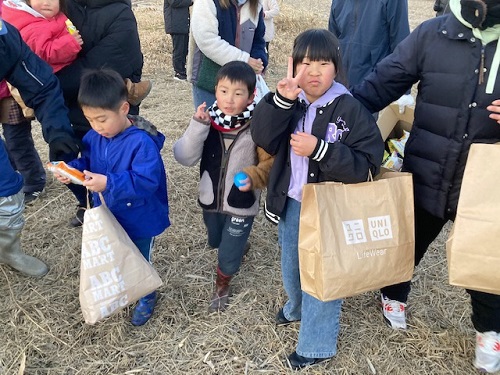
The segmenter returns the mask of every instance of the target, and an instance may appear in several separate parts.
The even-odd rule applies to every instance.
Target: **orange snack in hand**
[[[72,183],[81,185],[85,179],[85,175],[80,171],[67,165],[64,161],[55,161],[47,163],[48,170],[54,173],[61,175],[70,179]]]

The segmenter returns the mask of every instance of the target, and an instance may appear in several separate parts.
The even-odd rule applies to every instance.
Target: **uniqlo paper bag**
[[[412,177],[410,173],[387,172],[374,181],[355,184],[346,184],[331,182],[304,185],[299,234],[299,259],[302,290],[323,301],[329,301],[354,295],[412,279],[414,264],[414,218]]]
[[[450,284],[474,290],[500,295],[500,197],[498,190],[500,183],[500,177],[499,168],[494,166],[498,163],[500,167],[500,144],[473,144],[470,148],[461,188],[456,218],[446,246],[448,262],[449,280]]]
[[[80,284],[80,302],[85,322],[89,324],[93,324],[117,312],[160,287],[162,282],[156,271],[143,256],[105,204],[104,200],[101,194],[101,206],[85,210],[82,238]]]

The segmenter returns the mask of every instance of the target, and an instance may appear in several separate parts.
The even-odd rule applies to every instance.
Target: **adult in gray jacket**
[[[165,32],[171,36],[173,46],[172,57],[172,63],[174,71],[174,79],[185,81],[187,79],[186,70],[186,59],[188,52],[189,37],[190,17],[189,7],[193,4],[193,0],[164,0],[164,14]]]

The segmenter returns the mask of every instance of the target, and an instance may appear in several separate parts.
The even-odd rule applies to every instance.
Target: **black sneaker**
[[[294,352],[289,355],[287,359],[291,367],[295,370],[299,370],[305,367],[310,366],[311,366],[331,360],[331,357],[327,358],[313,358],[305,357],[301,356],[294,351]]]
[[[83,225],[84,219],[84,215],[86,208],[84,207],[78,206],[77,209],[75,216],[70,221],[70,225],[74,227],[78,227]]]
[[[297,321],[292,321],[287,319],[284,315],[283,310],[283,308],[280,308],[275,317],[275,324],[278,326],[283,326],[288,325],[295,322]]]
[[[183,74],[176,72],[174,76],[174,79],[180,81],[186,81],[187,79],[187,75],[185,74]]]
[[[42,193],[43,195],[44,189],[43,189],[39,191],[29,192],[30,193],[26,192],[24,194],[24,199],[25,205],[31,204],[32,203],[37,199],[39,198]]]

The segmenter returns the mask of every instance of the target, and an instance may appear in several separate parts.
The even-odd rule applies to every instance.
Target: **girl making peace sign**
[[[322,362],[334,356],[336,352],[341,306],[341,300],[323,302],[301,291],[298,256],[298,239],[302,189],[304,184],[325,181],[334,181],[346,183],[355,183],[367,180],[368,170],[375,176],[382,161],[384,146],[374,118],[359,102],[352,97],[341,81],[342,71],[338,40],[329,30],[314,29],[303,32],[295,39],[292,56],[289,60],[287,77],[278,82],[276,93],[268,93],[256,107],[251,125],[253,139],[256,144],[276,158],[270,173],[266,203],[266,216],[272,221],[279,224],[279,243],[281,250],[283,284],[288,300],[276,316],[276,325],[284,325],[301,320],[297,349],[287,358],[294,370]]]

